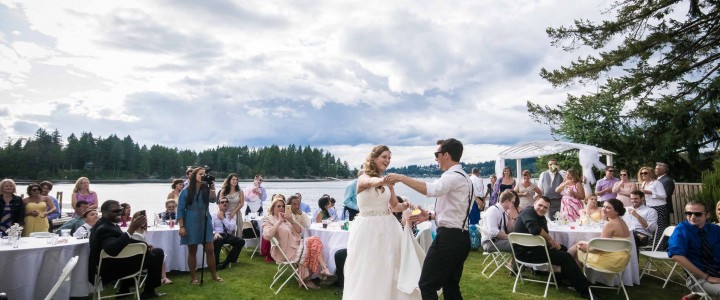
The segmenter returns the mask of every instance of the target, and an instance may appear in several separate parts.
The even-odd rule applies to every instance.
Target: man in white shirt
[[[474,201],[472,205],[470,214],[469,219],[470,224],[478,224],[480,219],[480,213],[485,209],[485,205],[484,200],[482,197],[484,194],[484,182],[480,175],[480,170],[477,168],[473,168],[471,172],[470,179],[473,185],[473,189],[474,195],[473,199]]]
[[[237,227],[236,222],[237,215],[230,219],[230,214],[228,211],[228,199],[224,197],[218,201],[219,211],[215,214],[211,214],[213,229],[213,239],[216,264],[218,269],[225,269],[230,263],[237,262],[238,257],[245,243],[245,241],[233,234]],[[220,252],[224,244],[229,244],[231,248],[230,252],[227,256],[226,260],[221,263],[220,260]]]
[[[391,183],[401,182],[416,191],[429,197],[437,197],[435,211],[421,210],[421,214],[409,217],[410,222],[418,223],[427,220],[434,220],[438,226],[436,238],[429,249],[422,270],[419,285],[423,299],[438,299],[437,291],[442,287],[445,300],[462,299],[459,283],[462,276],[463,267],[470,250],[470,238],[468,230],[468,217],[473,195],[471,182],[459,163],[463,152],[463,146],[460,141],[451,138],[437,141],[438,148],[435,153],[435,157],[440,169],[444,171],[440,178],[432,182],[419,181],[400,174],[388,174],[384,179]]]
[[[500,194],[498,202],[486,210],[483,224],[483,228],[488,235],[483,235],[481,241],[484,252],[494,252],[498,251],[503,252],[511,252],[511,246],[508,240],[508,217],[506,211],[512,207],[513,207],[515,195],[510,190],[505,190]],[[496,250],[490,242],[491,238],[497,248]]]
[[[627,212],[623,217],[624,220],[633,234],[637,248],[648,245],[652,241],[652,237],[655,233],[657,229],[657,224],[658,216],[656,210],[644,205],[644,193],[638,190],[633,190],[630,195],[630,199],[633,206],[632,208],[627,210]]]

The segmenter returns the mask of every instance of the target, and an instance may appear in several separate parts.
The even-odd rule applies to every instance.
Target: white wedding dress
[[[411,294],[407,294],[398,290],[398,280],[401,264],[401,244],[403,240],[403,231],[401,225],[389,211],[388,203],[391,193],[386,186],[382,193],[375,188],[369,188],[357,194],[357,202],[361,215],[355,218],[351,226],[347,250],[348,254],[344,268],[345,277],[344,282],[343,299],[421,299],[418,289]],[[416,284],[420,274],[416,274],[417,278],[411,279]]]

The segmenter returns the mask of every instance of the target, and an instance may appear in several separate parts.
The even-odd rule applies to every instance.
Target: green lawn
[[[277,296],[268,288],[277,265],[264,262],[263,258],[257,255],[251,261],[250,252],[245,249],[241,255],[240,260],[229,269],[220,271],[220,275],[225,281],[221,283],[212,281],[208,271],[205,275],[205,284],[201,286],[189,286],[189,274],[185,272],[173,272],[168,275],[175,283],[161,287],[157,290],[168,293],[163,299],[338,299],[342,298],[334,293],[340,289],[334,286],[324,286],[320,289],[307,291],[297,288],[297,284],[291,280]],[[545,284],[527,282],[518,288],[521,293],[511,294],[515,277],[509,277],[506,270],[498,271],[492,279],[485,279],[480,273],[484,256],[479,252],[473,251],[466,262],[461,283],[461,289],[465,299],[503,299],[536,298],[541,299]],[[687,293],[687,288],[670,282],[664,290],[661,281],[652,277],[643,277],[642,286],[627,287],[628,293],[631,299],[679,299]],[[557,291],[551,286],[547,299],[579,299],[573,289],[561,286]],[[613,290],[593,290],[604,299],[624,299],[622,293],[617,296]],[[111,289],[105,289],[109,293],[113,293]],[[645,262],[641,260],[641,266]]]

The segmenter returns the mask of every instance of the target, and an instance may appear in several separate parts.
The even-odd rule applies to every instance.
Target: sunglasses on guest
[[[693,216],[697,217],[701,217],[706,213],[704,212],[691,212],[687,211],[683,213],[688,217],[695,215]]]

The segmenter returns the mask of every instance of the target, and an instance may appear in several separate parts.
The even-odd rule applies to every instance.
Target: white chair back
[[[55,294],[65,281],[67,281],[70,279],[70,275],[72,271],[78,262],[79,256],[73,256],[68,262],[63,269],[63,271],[55,284],[51,290],[48,295],[43,299],[48,300],[52,299]]]
[[[253,235],[255,237],[244,239],[247,240],[254,240],[256,244],[252,254],[251,255],[251,259],[253,258],[255,253],[259,251],[261,243],[262,242],[260,238],[255,231],[255,227],[253,225],[250,221],[243,221],[243,229],[248,228],[252,229]],[[240,234],[242,238],[242,231]]]
[[[292,261],[289,259],[280,246],[278,240],[274,237],[270,238],[271,247],[276,247],[279,251],[285,260],[284,262],[279,261],[275,260],[278,267],[271,284],[269,289],[273,290],[273,286],[280,281],[283,276],[286,272],[290,272],[290,273],[285,280],[274,292],[277,295],[287,283],[290,279],[294,278],[303,284],[306,290],[308,289],[303,280],[299,275],[296,265],[299,258]]]
[[[516,291],[518,280],[545,283],[546,287],[543,297],[546,298],[550,284],[553,284],[557,290],[558,288],[556,279],[552,270],[552,266],[547,246],[545,241],[542,237],[529,234],[512,232],[507,236],[512,246],[512,251],[513,257],[518,268],[516,275],[515,283],[513,289],[514,294]],[[514,244],[517,245],[527,247],[542,247],[546,255],[547,262],[542,263],[532,263],[524,261],[518,258]],[[547,281],[543,281],[532,279],[522,277],[522,269],[527,266],[528,267],[544,267],[549,269]]]
[[[593,238],[588,244],[588,249],[595,249],[607,252],[613,252],[628,251],[628,252],[632,250],[632,243],[628,240],[624,239],[602,238]]]
[[[664,229],[663,234],[660,240],[655,244],[655,249],[654,247],[653,251],[658,251],[659,246],[662,244],[663,240],[667,238],[668,239],[671,237],[675,229],[675,226],[669,226]]]
[[[511,244],[516,244],[527,247],[531,247],[538,246],[545,247],[546,243],[544,239],[540,236],[530,235],[532,234],[516,233],[511,233],[509,236],[509,240]]]
[[[142,271],[144,267],[144,260],[147,250],[147,245],[144,243],[133,243],[125,246],[125,247],[118,255],[114,256],[109,255],[103,249],[100,254],[100,258],[94,282],[95,291],[92,299],[100,299],[126,295],[135,294],[136,298],[140,299],[140,276],[142,275]],[[134,279],[135,287],[135,291],[126,294],[101,296],[102,286],[103,285],[101,276],[100,276],[102,268],[102,263],[104,259],[119,259],[132,257],[140,255],[140,262],[139,267],[136,272],[132,273],[117,280],[130,279]]]

